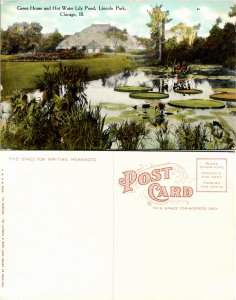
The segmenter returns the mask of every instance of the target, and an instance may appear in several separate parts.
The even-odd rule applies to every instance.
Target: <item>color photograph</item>
[[[86,1],[23,0],[7,1],[1,0],[1,104],[0,111],[1,149],[6,150],[177,150],[236,150],[236,127],[235,42],[236,8],[235,2],[230,0],[156,1],[135,0],[123,1],[90,0]]]

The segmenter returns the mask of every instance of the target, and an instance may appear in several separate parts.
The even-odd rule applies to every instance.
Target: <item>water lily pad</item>
[[[114,88],[114,91],[123,92],[146,92],[150,90],[152,88],[147,87],[131,86],[118,86]]]
[[[224,103],[217,101],[209,100],[195,99],[191,99],[189,100],[177,100],[168,102],[169,105],[172,106],[183,108],[187,108],[202,109],[219,108],[223,108],[225,107]]]
[[[228,111],[232,112],[236,112],[236,107],[230,107],[232,108],[228,108],[227,107]]]
[[[176,93],[187,94],[197,94],[202,93],[202,90],[194,89],[178,89],[180,90],[175,90]]]
[[[169,96],[168,94],[162,93],[150,92],[146,92],[148,93],[132,93],[128,96],[131,98],[140,99],[147,99],[151,100],[160,99],[168,98]]]
[[[218,93],[210,95],[210,98],[218,100],[229,101],[236,101],[236,94],[222,93]]]
[[[236,88],[214,88],[213,90],[216,92],[227,93],[236,93]]]

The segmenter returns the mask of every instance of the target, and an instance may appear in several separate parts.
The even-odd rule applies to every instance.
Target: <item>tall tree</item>
[[[171,19],[168,19],[169,11],[162,11],[162,5],[158,6],[159,5],[154,6],[151,11],[148,11],[149,17],[150,15],[151,21],[146,25],[150,28],[151,32],[151,38],[152,40],[157,53],[158,58],[161,62],[162,58],[162,53],[165,41],[165,24],[171,21]]]

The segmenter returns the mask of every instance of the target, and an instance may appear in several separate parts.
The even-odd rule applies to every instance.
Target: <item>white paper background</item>
[[[234,153],[206,152],[196,153],[128,152],[25,152],[1,151],[4,179],[5,225],[5,286],[2,292],[2,300],[62,300],[66,299],[97,300],[190,300],[233,300],[234,246],[234,180]],[[159,210],[149,206],[143,192],[143,186],[131,193],[123,194],[118,181],[126,170],[136,170],[145,165],[156,165],[169,162],[179,163],[187,172],[195,192],[189,202],[189,206],[217,207],[217,211],[187,211]],[[228,193],[196,193],[196,158],[228,158]],[[91,161],[70,161],[77,158],[95,158],[97,162]],[[46,161],[50,156],[58,159],[67,158],[67,161]],[[183,206],[182,204],[167,203],[164,207]],[[34,158],[33,162],[22,158]]]

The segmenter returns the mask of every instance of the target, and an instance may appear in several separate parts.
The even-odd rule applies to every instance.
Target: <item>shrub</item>
[[[106,53],[110,53],[115,52],[109,47],[111,46],[105,45],[104,48],[101,49],[101,51]]]
[[[123,46],[119,45],[120,46],[117,46],[116,52],[121,53],[125,53],[126,51],[126,50]]]

